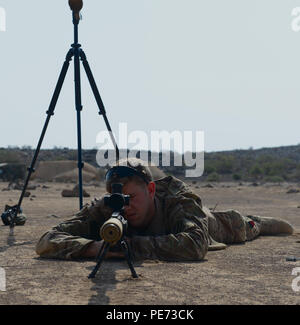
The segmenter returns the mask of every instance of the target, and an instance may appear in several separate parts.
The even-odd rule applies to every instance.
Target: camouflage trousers
[[[257,237],[260,233],[260,224],[251,219],[251,215],[246,217],[241,215],[238,211],[234,210],[219,212],[205,211],[208,215],[208,227],[210,236],[216,241],[222,243],[228,244],[233,243],[239,243],[252,240]]]

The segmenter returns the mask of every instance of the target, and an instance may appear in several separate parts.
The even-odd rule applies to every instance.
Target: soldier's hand
[[[89,244],[88,248],[86,250],[83,255],[83,257],[96,257],[98,254],[101,248],[104,243],[104,241],[102,240],[100,241],[95,241]]]
[[[105,244],[103,240],[99,241],[95,241],[91,243],[90,244],[84,253],[82,257],[92,258],[93,257],[97,257],[98,254],[102,246],[103,245]],[[105,258],[123,258],[125,257],[123,252],[120,250],[112,249],[106,253]]]

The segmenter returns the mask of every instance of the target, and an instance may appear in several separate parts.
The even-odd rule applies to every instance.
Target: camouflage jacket
[[[156,185],[155,203],[156,207],[156,213],[148,227],[142,231],[129,227],[127,234],[130,239],[130,244],[134,259],[156,259],[173,261],[194,260],[202,260],[209,249],[224,249],[226,245],[215,242],[234,242],[245,241],[245,228],[243,217],[235,212],[237,222],[233,223],[229,212],[221,213],[215,215],[202,205],[201,199],[183,182],[171,175],[155,181]],[[41,257],[65,259],[80,258],[85,250],[92,241],[101,240],[99,231],[103,223],[110,218],[112,210],[104,206],[103,198],[87,205],[71,219],[60,224],[44,234],[37,243],[36,251]]]

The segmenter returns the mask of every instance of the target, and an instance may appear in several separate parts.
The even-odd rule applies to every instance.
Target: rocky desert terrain
[[[254,214],[278,217],[289,221],[295,228],[295,233],[290,236],[265,236],[245,244],[231,245],[220,251],[209,251],[203,262],[178,263],[157,261],[146,261],[134,264],[139,277],[133,280],[125,260],[105,260],[94,279],[86,278],[95,265],[94,260],[67,261],[40,259],[35,252],[35,244],[43,233],[63,220],[67,219],[79,209],[79,200],[75,197],[62,197],[61,192],[65,189],[72,189],[74,184],[51,182],[41,183],[33,181],[28,195],[22,203],[23,212],[28,216],[24,226],[16,226],[12,233],[8,226],[0,225],[0,266],[6,275],[6,291],[0,291],[0,305],[9,305],[156,305],[296,305],[300,304],[300,261],[287,261],[288,257],[300,258],[300,194],[298,185],[285,183],[281,184],[221,183],[209,185],[195,181],[189,185],[203,199],[203,204],[216,211],[235,209],[244,214]],[[17,204],[21,191],[16,189],[8,189],[8,183],[3,181],[0,185],[0,212],[4,211],[5,204]],[[95,197],[101,196],[105,192],[103,182],[85,184],[84,188],[91,196],[84,198],[84,203],[88,203]]]

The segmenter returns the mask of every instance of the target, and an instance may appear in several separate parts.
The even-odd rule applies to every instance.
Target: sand
[[[8,226],[0,225],[0,267],[6,271],[6,291],[0,291],[0,305],[85,305],[89,304],[114,305],[118,304],[133,305],[211,305],[273,305],[300,304],[300,291],[295,291],[292,287],[300,290],[300,269],[298,274],[291,274],[296,267],[300,268],[300,262],[285,261],[287,256],[295,256],[300,258],[300,193],[285,193],[292,188],[298,188],[297,184],[292,184],[251,186],[251,184],[217,184],[212,188],[202,186],[206,184],[190,184],[201,197],[205,206],[218,210],[235,209],[244,214],[257,214],[282,218],[292,223],[296,230],[293,236],[265,236],[244,244],[232,245],[224,250],[208,252],[204,260],[200,262],[177,262],[147,261],[133,264],[140,278],[133,279],[125,260],[105,260],[94,279],[86,278],[96,264],[93,260],[67,261],[40,259],[35,252],[35,244],[43,233],[79,210],[79,198],[63,198],[60,191],[73,188],[74,184],[52,183],[33,183],[38,187],[23,201],[22,208],[28,219],[25,225],[15,227],[12,236]],[[4,210],[5,204],[16,204],[20,195],[19,190],[2,191],[9,183],[0,183],[0,212]],[[91,194],[91,198],[84,198],[84,203],[88,203],[94,198],[104,193],[104,185],[100,182],[100,187],[86,184],[84,188]]]

